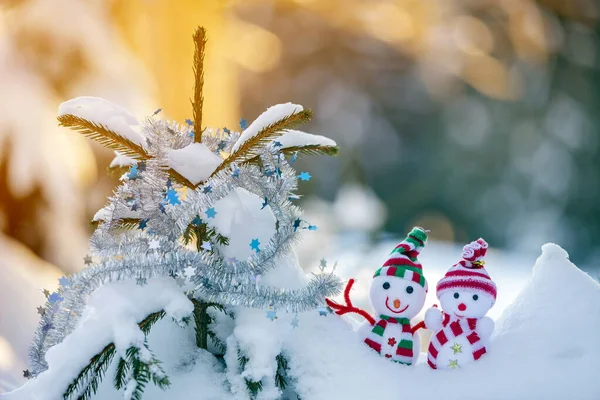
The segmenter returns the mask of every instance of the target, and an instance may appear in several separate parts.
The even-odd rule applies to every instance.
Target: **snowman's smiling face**
[[[482,291],[464,290],[457,289],[444,292],[439,298],[442,309],[445,313],[455,317],[478,318],[484,317],[494,303],[494,298],[488,293]]]
[[[417,315],[422,308],[424,304],[426,293],[423,287],[416,283],[400,278],[392,276],[379,276],[372,279],[370,290],[370,300],[377,316],[382,315],[400,318],[412,318]]]

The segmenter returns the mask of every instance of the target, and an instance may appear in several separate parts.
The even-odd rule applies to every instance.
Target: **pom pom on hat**
[[[425,245],[427,238],[427,232],[422,228],[418,227],[414,227],[403,241],[396,246],[383,266],[375,272],[374,277],[381,276],[394,276],[412,281],[424,287],[427,292],[428,287],[426,279],[423,275],[422,266],[417,257]]]
[[[463,247],[462,260],[452,266],[441,280],[437,283],[437,294],[438,300],[444,292],[458,289],[462,289],[487,292],[496,300],[497,290],[496,284],[491,279],[488,273],[484,267],[484,260],[488,247],[487,242],[481,238]]]

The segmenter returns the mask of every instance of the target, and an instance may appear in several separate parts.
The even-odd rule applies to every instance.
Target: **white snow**
[[[144,336],[137,324],[148,315],[156,311],[165,310],[167,317],[179,320],[191,314],[194,306],[171,278],[150,279],[144,287],[130,281],[122,281],[106,284],[95,291],[91,296],[75,330],[68,335],[61,343],[49,349],[45,357],[49,368],[18,390],[6,396],[7,399],[21,399],[54,400],[60,398],[68,386],[90,359],[110,343],[114,343],[118,354],[124,354],[131,345],[138,346],[143,343]]]
[[[251,256],[255,251],[249,246],[253,239],[258,239],[261,245],[259,249],[264,248],[275,232],[276,218],[268,205],[262,209],[263,199],[252,193],[242,188],[237,188],[226,196],[215,203],[214,208],[217,213],[215,218],[208,218],[205,214],[200,217],[210,226],[215,228],[222,235],[229,238],[229,246],[223,246],[213,243],[226,258],[234,257],[238,260],[244,260]]]
[[[140,125],[138,120],[125,109],[104,99],[95,97],[83,96],[66,101],[59,106],[58,115],[60,116],[70,114],[83,118],[102,125],[115,132],[134,143],[139,145],[144,146],[144,139],[140,132]]]
[[[303,106],[287,102],[289,103],[279,104],[270,107],[264,112],[242,132],[238,140],[233,147],[232,150],[234,152],[244,143],[258,134],[260,130],[290,115],[303,111]]]
[[[222,162],[222,159],[203,144],[199,143],[193,143],[183,148],[174,150],[169,150],[168,154],[169,160],[169,166],[190,181],[194,185],[206,180]]]
[[[110,168],[121,167],[127,167],[135,164],[137,161],[125,155],[119,153],[119,152],[115,151],[115,157],[111,162],[109,166]]]
[[[281,143],[283,149],[293,147],[320,146],[336,147],[336,142],[333,140],[324,136],[312,134],[296,130],[286,130],[284,134],[273,140]]]

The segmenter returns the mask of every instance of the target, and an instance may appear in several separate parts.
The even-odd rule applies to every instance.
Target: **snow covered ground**
[[[290,374],[295,378],[294,387],[302,399],[428,398],[463,399],[599,399],[600,383],[596,378],[595,367],[600,356],[600,347],[587,342],[584,338],[597,336],[600,332],[600,284],[569,262],[566,252],[556,245],[547,244],[535,265],[531,278],[523,281],[523,287],[517,295],[510,294],[509,290],[519,291],[521,285],[508,286],[500,271],[493,273],[499,259],[492,253],[488,262],[490,274],[497,280],[500,294],[506,289],[505,308],[498,320],[489,354],[477,362],[456,371],[434,371],[422,362],[414,368],[388,362],[362,344],[347,322],[334,315],[321,316],[316,311],[298,315],[298,328],[292,326],[293,315],[281,315],[273,322],[265,318],[262,311],[244,311],[236,333],[236,345],[250,352],[259,349],[257,362],[239,373],[256,378],[272,374],[268,360],[280,347],[290,360]],[[152,386],[147,387],[144,399],[182,398],[196,392],[201,399],[248,399],[247,394],[240,389],[239,374],[225,372],[222,364],[209,354],[195,348],[192,329],[183,329],[168,319],[163,319],[150,334],[149,344],[161,360],[172,381],[172,389],[166,393]],[[43,395],[33,396],[27,389],[36,386],[32,383],[2,399],[44,399]],[[119,396],[112,387],[110,370],[101,389],[99,399],[113,399]],[[267,385],[258,399],[275,399],[278,392]],[[428,277],[433,283],[437,278],[431,272]],[[423,263],[427,269],[428,260],[423,256]],[[243,328],[248,323],[253,329]],[[346,273],[340,266],[339,273]],[[438,270],[446,270],[446,264]]]

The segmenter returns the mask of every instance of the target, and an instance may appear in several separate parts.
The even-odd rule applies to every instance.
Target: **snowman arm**
[[[442,322],[443,318],[442,313],[435,305],[426,311],[424,321],[427,329],[431,330],[436,331],[440,330],[442,326]]]
[[[354,313],[358,314],[367,320],[371,326],[375,324],[374,318],[364,310],[354,307],[350,298],[350,291],[354,283],[354,279],[350,279],[344,291],[344,295],[345,305],[339,304],[329,299],[325,299],[328,306],[335,310],[336,314],[341,316],[347,313]]]
[[[425,321],[421,321],[414,326],[411,329],[412,334],[414,334],[416,332],[420,329],[426,328],[425,323]]]
[[[483,339],[486,340],[491,337],[492,334],[494,329],[495,325],[494,321],[491,318],[487,317],[483,317],[477,321],[476,330],[477,334]]]

